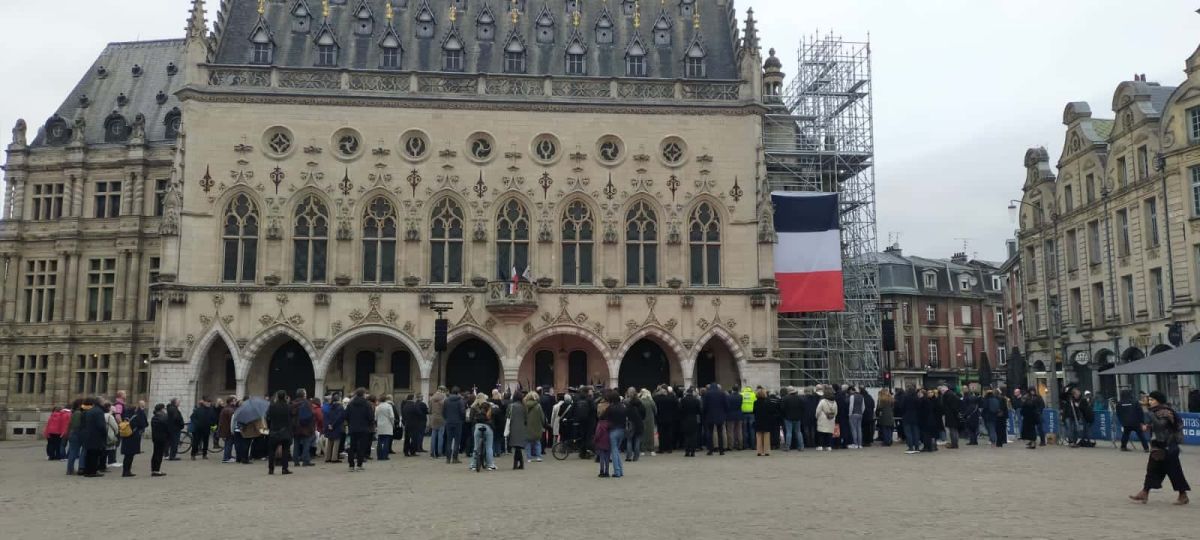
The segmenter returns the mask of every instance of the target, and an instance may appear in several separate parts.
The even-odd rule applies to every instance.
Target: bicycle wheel
[[[182,432],[180,435],[180,442],[178,446],[178,450],[179,454],[185,454],[189,452],[191,448],[192,442],[190,433]]]
[[[557,460],[566,460],[570,453],[571,448],[566,442],[560,440],[553,445],[552,452],[553,457]]]

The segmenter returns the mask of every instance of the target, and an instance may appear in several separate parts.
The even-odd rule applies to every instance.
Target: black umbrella
[[[993,381],[992,372],[987,352],[981,352],[979,366],[979,383],[982,388],[986,388],[990,387]]]

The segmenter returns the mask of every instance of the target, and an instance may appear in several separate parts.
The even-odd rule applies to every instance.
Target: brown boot
[[[1179,496],[1177,500],[1172,504],[1177,505],[1186,505],[1190,502],[1186,492],[1179,492]]]
[[[1139,502],[1145,505],[1148,500],[1148,491],[1143,490],[1134,495],[1130,495],[1129,497],[1132,501]]]

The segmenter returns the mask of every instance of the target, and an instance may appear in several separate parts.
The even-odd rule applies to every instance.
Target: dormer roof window
[[[312,13],[308,5],[306,0],[296,0],[291,10],[292,20],[292,31],[299,33],[307,33],[311,30]]]
[[[371,35],[373,32],[374,14],[370,7],[365,0],[361,0],[355,11],[355,35]]]

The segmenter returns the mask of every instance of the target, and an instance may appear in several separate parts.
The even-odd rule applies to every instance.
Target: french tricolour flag
[[[778,239],[774,257],[775,275],[781,295],[778,311],[782,313],[841,311],[845,309],[841,260],[840,238],[837,194],[805,192],[773,192],[774,224]]]

